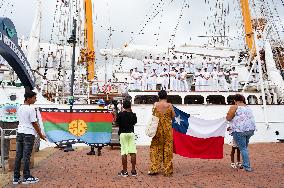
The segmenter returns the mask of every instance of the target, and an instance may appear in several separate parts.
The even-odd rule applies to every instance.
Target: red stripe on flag
[[[73,120],[83,120],[86,122],[111,122],[113,121],[113,117],[112,113],[95,113],[97,112],[91,113],[78,113],[58,112],[41,112],[42,119],[43,121],[47,121],[55,123],[69,123]]]
[[[210,159],[222,159],[223,157],[223,153],[224,137],[219,136],[221,137],[202,138],[198,138],[183,134],[173,129],[174,152],[175,153],[185,157],[193,158]]]

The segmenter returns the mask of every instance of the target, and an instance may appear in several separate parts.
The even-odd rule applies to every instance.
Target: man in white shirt
[[[181,91],[181,85],[180,74],[180,70],[179,72],[177,68],[176,71],[176,75],[175,80],[176,82],[175,87],[176,85],[175,91]]]
[[[214,64],[212,60],[211,59],[210,57],[207,62],[207,70],[210,74],[213,70],[213,65],[214,67],[213,63]]]
[[[167,91],[168,89],[168,80],[169,82],[168,76],[169,72],[168,74],[166,67],[165,69],[164,67],[163,72],[161,72],[160,76],[162,79],[162,89]]]
[[[181,68],[180,78],[181,84],[181,91],[184,91],[189,92],[187,80],[187,72],[183,69],[185,68]]]
[[[157,80],[158,75],[157,74],[155,69],[153,69],[153,71],[150,75],[151,90],[156,90]]]
[[[202,66],[203,68],[207,68],[207,61],[206,56],[204,56],[202,62]]]
[[[98,94],[99,92],[99,87],[98,83],[94,82],[92,84],[92,94]]]
[[[232,67],[232,70],[230,71],[231,85],[232,91],[238,91],[238,72],[235,71],[235,67]]]
[[[121,93],[123,94],[127,94],[129,89],[129,83],[126,77],[125,80],[123,84],[121,86]]]
[[[219,74],[218,72],[219,86],[219,91],[228,91],[227,82],[225,78],[226,75],[224,71],[223,72],[223,68],[221,68]]]
[[[198,69],[195,73],[195,91],[202,91],[201,87],[202,83],[202,76],[201,69]]]
[[[135,87],[134,86],[135,81],[133,73],[133,69],[130,69],[129,76],[130,74],[129,83],[129,88],[130,90],[134,90]]]
[[[204,72],[202,73],[203,79],[203,84],[202,84],[205,92],[206,91],[211,91],[211,86],[210,88],[211,84],[211,78],[210,80],[211,76],[210,72],[207,71],[207,68],[204,68]]]
[[[154,71],[158,74],[160,63],[160,59],[158,55],[156,58],[157,59],[153,61],[153,66],[152,64],[151,68],[156,70]]]
[[[16,157],[15,162],[14,173],[13,184],[20,184],[20,177],[21,161],[23,158],[23,179],[22,183],[27,184],[38,183],[39,179],[30,175],[30,159],[33,148],[35,137],[37,134],[41,139],[46,140],[46,137],[42,134],[37,118],[37,113],[34,107],[29,105],[36,103],[36,93],[32,91],[29,91],[24,94],[25,99],[24,104],[19,107],[17,113],[19,121],[16,142],[17,142],[16,151]]]
[[[212,83],[211,90],[214,91],[219,91],[218,80],[218,74],[216,66],[215,68],[214,66],[213,71],[211,74],[212,79]]]
[[[39,66],[40,68],[44,67],[44,54],[45,56],[43,49],[44,48],[40,48],[39,59]]]
[[[147,57],[148,56],[145,56],[143,62],[144,68],[148,68],[149,66],[149,61]]]
[[[172,67],[172,69],[169,73],[170,79],[170,91],[174,91],[174,90],[176,87],[176,83],[175,79],[176,75],[175,67]]]
[[[148,75],[147,70],[148,69],[144,68],[144,73],[143,71],[141,81],[142,87],[142,91],[146,91],[147,90],[148,80]]]
[[[141,89],[140,86],[140,74],[137,69],[137,68],[136,66],[133,72],[132,71],[132,76],[134,80],[134,89]]]

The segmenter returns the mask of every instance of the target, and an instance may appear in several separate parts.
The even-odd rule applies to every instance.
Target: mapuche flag
[[[49,140],[56,143],[64,141],[68,141],[77,140],[90,144],[105,144],[110,142],[112,133],[112,125],[113,117],[112,113],[106,110],[74,110],[71,113],[70,110],[50,109],[41,109],[41,115],[43,123],[44,130],[46,135]]]
[[[174,106],[175,113],[175,117],[172,122],[173,134],[174,148],[174,152],[182,156],[191,158],[214,159],[219,159],[223,158],[223,151],[224,139],[226,128],[226,122],[225,118],[223,118],[212,120],[206,120],[190,116],[191,115],[182,111],[175,107]]]

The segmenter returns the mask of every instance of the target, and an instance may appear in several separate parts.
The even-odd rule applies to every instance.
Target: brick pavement
[[[42,188],[57,187],[137,187],[144,187],[148,188],[157,187],[195,187],[193,188],[217,187],[284,187],[284,144],[276,143],[268,144],[254,144],[250,145],[250,151],[251,161],[254,172],[250,173],[240,170],[235,170],[230,167],[230,146],[224,145],[224,159],[220,160],[210,160],[192,159],[184,158],[174,154],[174,173],[172,177],[164,177],[163,175],[153,176],[148,176],[147,172],[149,164],[149,147],[138,147],[137,164],[138,176],[125,178],[116,176],[121,169],[121,159],[119,153],[119,149],[115,149],[111,150],[108,146],[102,150],[102,156],[87,156],[88,148],[80,148],[73,152],[65,153],[59,150],[50,157],[43,161],[32,170],[33,175],[40,178],[40,183],[27,187],[38,187]],[[13,187],[10,183],[7,187]],[[23,185],[15,186],[16,187],[23,187]],[[131,165],[129,159],[129,167]]]

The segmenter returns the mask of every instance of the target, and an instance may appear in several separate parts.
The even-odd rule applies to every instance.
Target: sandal
[[[231,167],[235,169],[237,168],[236,163],[231,163]]]
[[[158,175],[158,172],[154,172],[148,171],[148,175],[153,176]]]

